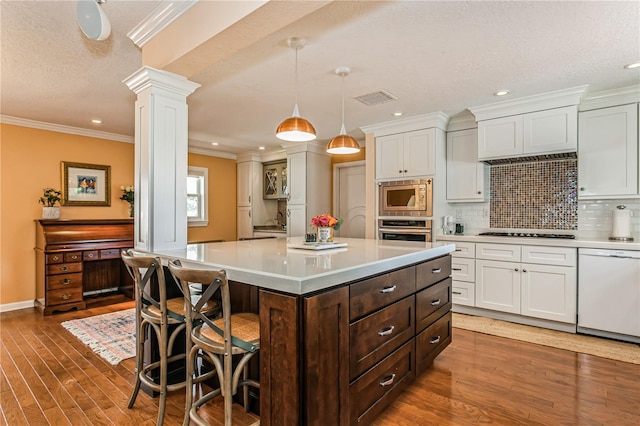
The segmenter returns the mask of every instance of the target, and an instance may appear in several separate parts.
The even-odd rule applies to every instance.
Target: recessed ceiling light
[[[504,96],[510,93],[510,91],[508,90],[500,90],[496,92],[493,94],[496,96]]]
[[[212,142],[211,144],[214,146],[218,146],[220,144],[217,142]]]
[[[264,146],[260,146],[259,149],[260,150],[265,150],[265,147]]]
[[[401,116],[404,114],[401,112],[395,112],[394,111],[393,116],[399,117],[397,116]]]
[[[101,124],[102,122],[103,121],[98,119],[95,119],[91,120],[92,123],[97,124]]]
[[[640,67],[640,62],[636,62],[624,66],[624,68],[628,69],[632,69]]]

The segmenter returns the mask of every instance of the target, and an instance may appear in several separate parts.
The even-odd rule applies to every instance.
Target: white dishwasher
[[[579,249],[578,282],[578,332],[640,343],[640,251],[629,251],[590,249]]]

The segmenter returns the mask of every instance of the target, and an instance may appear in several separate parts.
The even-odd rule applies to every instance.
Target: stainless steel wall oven
[[[398,218],[392,219],[378,219],[378,239],[384,240],[407,241],[432,242],[432,221],[425,219]]]

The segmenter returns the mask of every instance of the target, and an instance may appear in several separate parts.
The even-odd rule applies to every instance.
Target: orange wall
[[[189,153],[188,160],[189,166],[208,168],[208,197],[209,223],[207,227],[188,227],[188,241],[193,242],[213,240],[220,240],[231,241],[236,240],[236,160]]]
[[[41,218],[42,205],[37,202],[46,186],[61,189],[60,166],[61,161],[107,165],[111,166],[111,207],[80,207],[62,206],[61,219],[128,218],[128,203],[119,199],[121,193],[120,186],[133,184],[134,178],[134,148],[133,144],[4,124],[0,124],[0,280],[0,304],[30,301],[35,300],[35,220]],[[235,215],[236,183],[235,160],[189,154],[189,164],[209,168],[209,226],[205,228],[189,228],[188,233],[189,240],[219,239],[234,240],[236,235]]]

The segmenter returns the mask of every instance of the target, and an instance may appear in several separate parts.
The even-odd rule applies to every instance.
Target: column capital
[[[186,77],[162,70],[159,70],[148,66],[144,66],[122,81],[133,91],[138,94],[148,89],[157,88],[186,97],[193,93],[197,89],[202,85],[191,81],[186,78]]]

